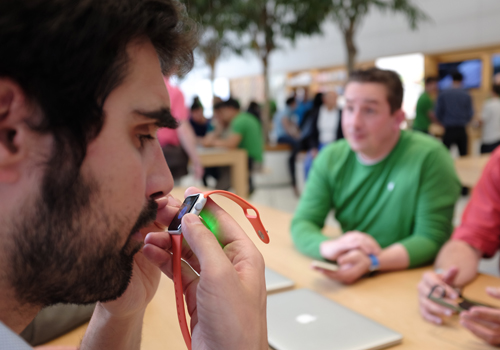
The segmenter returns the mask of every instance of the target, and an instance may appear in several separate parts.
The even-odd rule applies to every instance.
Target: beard
[[[79,172],[72,169],[73,177],[70,171],[61,176],[61,171],[50,170],[46,172],[39,195],[26,201],[19,218],[13,222],[13,226],[10,230],[13,239],[9,248],[12,269],[7,270],[7,275],[19,301],[44,306],[60,303],[88,304],[99,301],[104,302],[114,300],[124,293],[130,282],[133,269],[133,258],[143,245],[132,238],[133,234],[154,221],[157,211],[157,203],[152,199],[147,202],[133,225],[129,214],[107,213],[102,202],[104,196],[96,181],[84,179]],[[126,241],[121,247],[124,231],[130,232]]]

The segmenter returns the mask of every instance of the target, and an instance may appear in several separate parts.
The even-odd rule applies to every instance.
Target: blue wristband
[[[379,260],[376,255],[370,254],[369,257],[371,261],[371,264],[369,270],[371,272],[377,271],[380,269],[380,265]]]

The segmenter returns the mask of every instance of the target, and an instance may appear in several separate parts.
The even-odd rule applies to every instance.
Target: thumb
[[[500,288],[498,287],[487,287],[486,290],[489,295],[495,298],[499,298],[500,300]]]
[[[191,214],[186,214],[182,220],[182,230],[185,239],[198,259],[203,269],[210,269],[211,267],[216,268],[221,266],[221,264],[227,264],[229,261],[214,235],[211,231],[207,229],[198,216]]]
[[[457,267],[451,267],[443,273],[442,277],[444,282],[449,285],[453,285],[456,277],[458,275],[458,271],[459,271]]]

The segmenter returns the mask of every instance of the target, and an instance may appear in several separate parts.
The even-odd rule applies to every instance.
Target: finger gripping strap
[[[266,244],[270,242],[268,234],[260,218],[258,210],[251,204],[247,201],[240,197],[230,192],[221,190],[215,190],[203,193],[204,197],[207,198],[211,195],[214,194],[220,195],[230,199],[239,205],[243,210],[245,215],[253,227],[257,234],[260,239]],[[253,210],[254,214],[248,213],[248,210]]]
[[[181,270],[181,260],[182,242],[183,238],[182,234],[180,235],[171,235],[173,242],[173,276],[175,292],[176,301],[176,305],[179,323],[184,340],[188,349],[191,350],[191,339],[189,329],[187,323],[184,304],[183,293],[182,279]]]

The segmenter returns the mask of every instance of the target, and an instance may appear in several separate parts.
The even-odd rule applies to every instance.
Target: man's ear
[[[406,117],[406,116],[405,112],[401,109],[400,109],[396,111],[395,111],[393,115],[395,118],[396,128],[398,129],[400,128],[402,123],[405,121]]]
[[[17,181],[20,175],[20,163],[26,155],[28,126],[26,122],[30,110],[24,93],[20,86],[11,80],[0,77],[0,183],[11,183]]]

